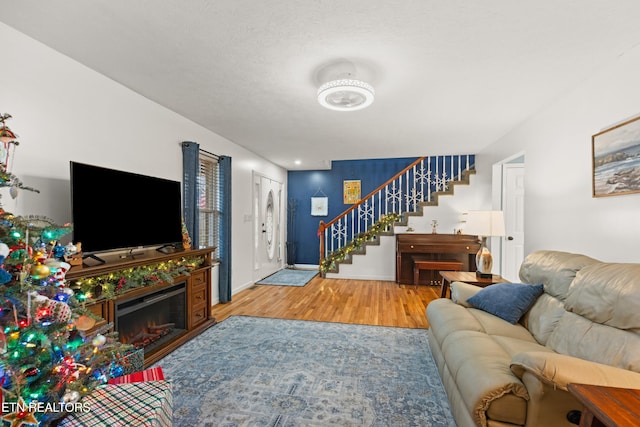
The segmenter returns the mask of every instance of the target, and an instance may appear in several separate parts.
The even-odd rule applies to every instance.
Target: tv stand
[[[106,263],[107,262],[103,259],[94,254],[90,254],[88,255],[84,255],[82,256],[83,264],[89,267],[97,265],[101,265]],[[97,263],[92,265],[85,262],[84,261],[88,259],[92,259],[98,262]]]
[[[133,248],[132,250],[131,248],[128,253],[124,254],[119,256],[120,259],[124,259],[128,258],[135,259],[136,256],[144,255],[144,252],[140,251],[141,252],[134,252]]]
[[[86,303],[86,309],[103,320],[96,323],[97,327],[111,323],[115,324],[117,310],[116,303],[142,297],[154,292],[170,288],[182,282],[186,282],[186,332],[155,348],[145,351],[144,358],[145,367],[148,367],[178,347],[216,323],[215,318],[210,315],[212,297],[211,284],[212,254],[215,248],[207,248],[179,251],[174,254],[164,255],[154,250],[147,250],[143,255],[136,258],[115,259],[115,255],[105,256],[107,263],[91,267],[81,266],[74,266],[67,272],[66,277],[69,287],[74,289],[78,280],[84,280],[113,273],[118,278],[118,271],[141,267],[148,268],[163,262],[173,260],[179,260],[185,257],[203,257],[203,263],[195,269],[174,278],[170,281],[156,281],[144,286],[127,290],[110,299],[100,295],[101,289],[97,284],[94,291],[95,299]]]

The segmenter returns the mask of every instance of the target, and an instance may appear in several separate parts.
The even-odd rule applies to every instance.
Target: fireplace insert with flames
[[[115,328],[119,334],[120,341],[130,344],[137,348],[143,348],[145,353],[149,352],[176,338],[186,332],[186,283],[184,282],[170,287],[116,303],[115,308]]]

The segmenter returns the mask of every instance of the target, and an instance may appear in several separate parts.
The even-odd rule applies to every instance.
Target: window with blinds
[[[211,246],[220,247],[220,243],[219,239],[220,235],[221,199],[219,168],[219,163],[217,158],[201,151],[199,155],[198,198],[199,226],[198,247],[209,247]]]

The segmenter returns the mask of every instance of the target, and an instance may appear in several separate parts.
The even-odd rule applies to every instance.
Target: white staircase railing
[[[355,240],[361,240],[363,236],[370,237],[370,230],[373,225],[378,231],[387,231],[393,226],[389,222],[389,218],[398,219],[399,215],[417,212],[421,207],[435,202],[436,194],[450,192],[451,183],[461,180],[465,172],[475,170],[475,155],[453,155],[451,156],[431,156],[421,157],[338,216],[326,224],[320,220],[318,234],[320,241],[320,264],[323,265],[323,261],[330,253],[339,251]],[[381,224],[384,229],[380,230]]]

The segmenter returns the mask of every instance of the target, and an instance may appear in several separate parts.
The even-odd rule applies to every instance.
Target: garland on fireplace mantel
[[[75,290],[75,298],[81,302],[88,302],[100,299],[113,299],[129,290],[145,287],[165,282],[170,284],[178,276],[188,275],[206,261],[204,255],[195,257],[184,257],[136,267],[124,269],[101,275],[78,279],[71,284],[71,288]]]

